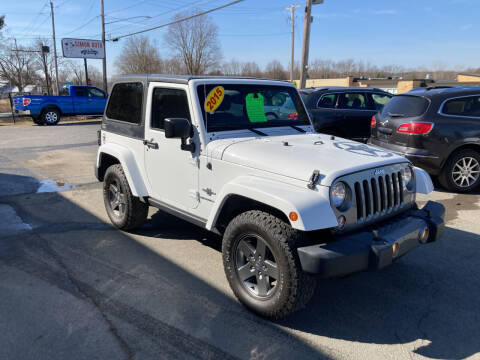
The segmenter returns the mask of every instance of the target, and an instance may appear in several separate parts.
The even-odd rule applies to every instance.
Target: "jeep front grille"
[[[402,175],[403,174],[399,171],[381,176],[373,177],[355,182],[354,186],[357,214],[357,221],[361,222],[368,221],[371,217],[375,217],[384,214],[389,213],[403,206],[404,202]]]
[[[400,163],[366,170],[342,176],[334,181],[334,184],[340,181],[348,185],[349,191],[349,196],[348,205],[343,208],[338,209],[331,205],[337,217],[341,215],[345,216],[346,223],[342,233],[378,222],[386,219],[409,209],[414,205],[415,199],[415,187],[408,189],[404,186],[402,173],[408,163]]]

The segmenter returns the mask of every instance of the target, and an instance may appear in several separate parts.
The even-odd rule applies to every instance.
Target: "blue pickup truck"
[[[32,95],[16,96],[13,100],[16,114],[30,116],[37,125],[56,125],[59,121],[61,116],[90,115],[103,115],[107,98],[107,94],[103,91],[95,87],[87,86],[70,86],[61,87],[61,96],[50,96]]]

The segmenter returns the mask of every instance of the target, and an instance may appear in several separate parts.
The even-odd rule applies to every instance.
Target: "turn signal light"
[[[373,128],[376,126],[376,121],[375,116],[376,115],[372,116],[370,125],[372,129]]]
[[[297,221],[298,219],[298,214],[295,212],[290,212],[289,217],[290,220],[293,221]]]
[[[429,133],[432,129],[434,124],[430,123],[417,122],[413,122],[411,123],[406,123],[402,124],[397,128],[397,132],[399,133],[403,133],[416,135],[421,134],[425,134]]]

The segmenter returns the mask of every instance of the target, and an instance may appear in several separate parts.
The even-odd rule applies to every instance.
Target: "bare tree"
[[[166,42],[175,55],[182,59],[187,73],[193,75],[204,74],[210,71],[219,63],[220,57],[220,50],[217,37],[218,29],[211,18],[205,14],[191,19],[173,24],[169,26],[168,31],[165,37]],[[186,12],[175,15],[175,20],[179,20],[194,14],[194,12]]]
[[[223,63],[221,67],[221,71],[224,75],[233,76],[239,76],[243,75],[242,72],[242,64],[234,59],[231,60],[231,61]]]
[[[164,68],[163,72],[167,74],[185,74],[186,72],[184,64],[182,59],[180,58],[174,57],[169,59],[168,59],[163,62]]]
[[[265,69],[264,74],[266,77],[275,79],[284,80],[288,79],[288,75],[287,72],[281,63],[277,60],[272,61],[266,65]]]
[[[115,64],[121,74],[155,73],[159,73],[163,72],[163,65],[162,60],[155,44],[150,41],[148,37],[144,36],[140,36],[136,37],[128,38],[122,49],[122,55],[116,60]]]
[[[69,81],[76,85],[85,85],[85,78],[84,65],[78,62],[72,61],[67,61],[64,65],[61,72],[59,77],[63,78],[64,81]],[[96,86],[101,88],[103,85],[103,78],[101,72],[96,67],[92,66],[88,66],[88,75],[91,82],[92,86]]]
[[[242,74],[243,76],[256,77],[262,77],[263,73],[257,63],[250,61],[251,62],[246,62],[242,64]]]
[[[36,72],[38,68],[35,62],[35,53],[30,52],[30,49],[21,46],[17,46],[17,43],[13,41],[5,41],[0,47],[0,78],[9,81],[14,86],[18,87],[19,91],[23,91],[25,86],[31,84],[35,84],[40,81]]]

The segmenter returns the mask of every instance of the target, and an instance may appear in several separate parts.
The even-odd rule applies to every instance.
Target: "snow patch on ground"
[[[39,181],[39,186],[36,192],[38,193],[42,193],[55,192],[67,190],[74,189],[74,186],[65,183],[52,180],[48,179],[44,180]]]

